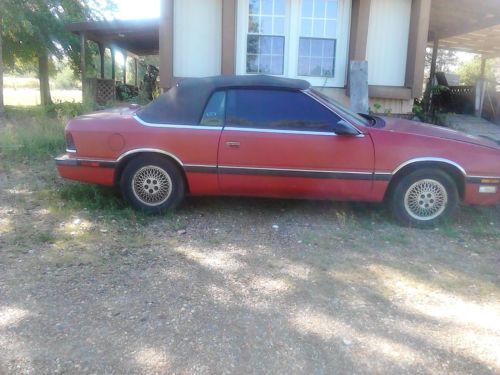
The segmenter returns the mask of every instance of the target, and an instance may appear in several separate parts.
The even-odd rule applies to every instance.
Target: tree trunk
[[[0,15],[0,117],[3,117],[5,112],[4,104],[3,89],[3,70],[4,72],[3,63],[3,56],[2,51],[3,53],[2,38],[2,32],[3,30],[2,19]]]
[[[53,104],[51,97],[50,91],[49,80],[49,71],[48,56],[46,52],[44,52],[39,55],[38,61],[39,63],[39,76],[40,88],[41,102],[42,106],[45,106]]]

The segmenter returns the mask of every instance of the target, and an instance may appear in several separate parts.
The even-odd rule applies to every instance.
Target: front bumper
[[[115,182],[115,173],[116,161],[108,160],[100,160],[84,158],[79,158],[75,157],[71,154],[65,154],[55,158],[55,161],[59,174],[64,178],[77,181],[107,186],[113,186]]]

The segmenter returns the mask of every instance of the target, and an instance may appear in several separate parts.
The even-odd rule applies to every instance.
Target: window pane
[[[260,26],[259,17],[257,16],[251,16],[249,19],[249,33],[259,33]]]
[[[325,21],[321,20],[314,20],[313,23],[313,31],[312,36],[320,38],[324,36],[324,31]]]
[[[274,27],[273,34],[276,35],[284,35],[285,33],[285,21],[284,17],[275,17],[274,22]]]
[[[300,38],[299,45],[299,58],[298,75],[305,76],[333,77],[335,72],[335,55],[336,43],[335,39],[304,38]]]
[[[338,122],[341,119],[322,105],[301,92],[291,91],[257,90],[230,90],[228,93],[227,104],[227,125],[233,126],[283,130],[310,131],[324,131],[328,132],[333,131],[334,127]]]
[[[284,55],[284,38],[272,38],[273,43],[271,44],[273,45],[272,50],[272,54],[275,55]]]
[[[273,37],[259,37],[260,39],[260,46],[259,53],[261,54],[265,54],[270,55],[272,51],[271,49],[271,45],[273,40]]]
[[[314,17],[317,18],[325,18],[326,6],[325,0],[315,0],[314,9]]]
[[[224,91],[218,91],[213,94],[208,103],[206,107],[200,124],[208,126],[223,126],[225,113],[225,96],[226,96]]]
[[[335,19],[337,18],[337,14],[338,4],[337,0],[329,0],[327,4],[327,10],[326,17],[330,19]]]
[[[280,15],[285,16],[285,0],[275,0],[275,7],[274,11],[275,15]]]
[[[263,73],[279,75],[283,75],[284,47],[284,37],[265,36],[253,35],[248,35],[247,40],[247,73]],[[280,63],[276,62],[280,59]]]
[[[250,73],[259,73],[259,56],[257,55],[252,55],[248,54],[247,57],[247,72]]]
[[[312,17],[313,15],[313,1],[315,0],[303,0],[302,3],[302,17]]]
[[[301,35],[304,36],[312,36],[312,20],[308,19],[303,19],[301,23],[302,23],[301,28]]]
[[[273,34],[272,25],[272,17],[270,16],[262,16],[260,20],[260,26],[259,33],[262,34],[272,35]]]
[[[250,54],[258,54],[259,52],[259,36],[249,35],[247,39],[248,39],[247,46],[247,53]]]
[[[272,58],[271,74],[275,75],[279,75],[283,74],[283,58],[279,56],[278,57],[274,56]]]
[[[333,21],[327,20],[326,23],[325,37],[330,38],[336,38],[336,25],[337,27],[336,21]]]
[[[262,14],[269,15],[273,15],[273,0],[262,0]]]
[[[260,12],[260,0],[250,0],[249,3],[249,13],[252,14],[259,14]]]

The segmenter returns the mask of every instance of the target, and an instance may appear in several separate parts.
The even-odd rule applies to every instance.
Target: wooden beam
[[[436,71],[437,57],[439,46],[439,39],[435,38],[437,39],[434,39],[433,47],[431,64],[430,71],[429,83],[432,87]]]
[[[80,34],[80,63],[81,73],[82,93],[82,97],[84,100],[85,96],[85,89],[86,67],[86,58],[85,54],[86,40],[85,33],[83,32],[81,33]]]
[[[138,63],[137,58],[134,58],[134,70],[135,70],[134,74],[135,82],[135,86],[138,87]]]
[[[114,81],[116,78],[116,60],[115,49],[112,47],[110,47],[111,55],[111,61],[112,59],[111,67],[111,77]]]
[[[123,57],[123,84],[126,84],[127,80],[126,73],[127,75],[127,54],[123,52],[122,51]]]
[[[100,56],[100,78],[103,79],[105,78],[105,71],[104,67],[105,61],[105,48],[103,44],[102,43],[98,43],[99,52]]]

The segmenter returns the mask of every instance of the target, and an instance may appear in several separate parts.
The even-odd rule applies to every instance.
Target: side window
[[[215,91],[212,95],[208,102],[204,112],[201,120],[200,125],[209,126],[223,126],[224,123],[225,111],[226,93],[223,91]]]
[[[302,92],[279,90],[242,90],[228,90],[227,105],[227,113],[226,126],[245,127],[264,129],[307,131],[328,132],[334,131],[335,125],[342,119],[322,105]]]

